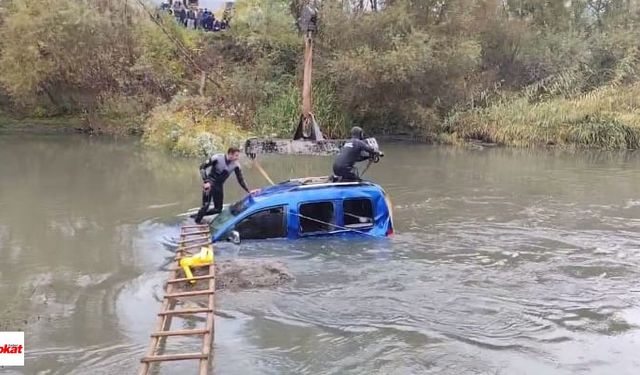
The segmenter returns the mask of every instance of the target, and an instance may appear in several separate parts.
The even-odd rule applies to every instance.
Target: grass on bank
[[[476,139],[501,145],[524,147],[549,146],[570,146],[606,149],[640,149],[640,83],[629,86],[606,86],[575,98],[557,98],[532,104],[526,96],[510,101],[504,101],[489,107],[455,114],[449,117],[442,127],[444,132],[466,140]]]
[[[86,124],[85,119],[79,116],[62,116],[42,118],[40,117],[16,117],[0,111],[0,130],[39,132],[75,132],[85,128]]]
[[[253,131],[262,136],[273,136],[291,138],[299,122],[302,111],[301,105],[302,95],[301,88],[295,84],[283,87],[281,93],[271,100],[258,108],[255,115]],[[313,87],[314,115],[321,128],[324,135],[330,138],[343,138],[349,134],[349,118],[340,107],[333,88],[325,83],[317,81]]]

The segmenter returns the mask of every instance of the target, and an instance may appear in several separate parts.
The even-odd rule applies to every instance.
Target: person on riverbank
[[[203,27],[203,13],[204,13],[202,8],[199,8],[196,14],[196,29],[202,29]]]
[[[222,212],[224,194],[223,189],[223,185],[231,173],[235,173],[239,185],[249,194],[255,194],[260,189],[250,190],[247,186],[238,162],[240,155],[240,150],[234,147],[230,147],[226,154],[216,154],[212,156],[199,167],[200,173],[203,180],[202,206],[196,215],[195,222],[200,224],[204,216],[216,214]],[[215,206],[210,210],[211,200]]]
[[[172,11],[173,15],[176,20],[176,22],[180,23],[180,14],[182,7],[182,3],[178,1],[174,1],[172,5]]]
[[[361,181],[354,163],[366,160],[376,155],[382,156],[383,153],[374,149],[364,141],[364,133],[361,127],[352,127],[351,134],[351,139],[343,145],[338,156],[336,158],[333,165],[333,172],[336,177],[340,178],[340,181]]]
[[[192,29],[196,29],[196,13],[193,9],[189,9],[189,10],[187,13],[187,28]]]
[[[207,9],[205,9],[203,13],[203,22],[202,20],[204,30],[209,31],[212,29],[213,23],[213,14]]]
[[[185,7],[181,7],[181,9],[179,15],[179,22],[181,26],[185,26],[186,28],[187,12]]]

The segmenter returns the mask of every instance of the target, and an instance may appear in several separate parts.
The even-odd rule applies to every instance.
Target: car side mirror
[[[239,245],[241,241],[239,232],[235,230],[233,230],[229,232],[227,236],[227,241],[228,241],[236,245]]]

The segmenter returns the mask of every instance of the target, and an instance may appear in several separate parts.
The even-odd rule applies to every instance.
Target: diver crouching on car
[[[362,128],[356,126],[351,129],[351,139],[344,144],[334,162],[333,167],[334,176],[340,181],[346,182],[349,181],[361,181],[354,163],[377,157],[382,157],[384,154],[380,151],[373,148],[368,143],[364,141],[364,133]]]

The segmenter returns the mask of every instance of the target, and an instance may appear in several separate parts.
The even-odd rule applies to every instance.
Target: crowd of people
[[[173,16],[179,24],[187,28],[196,29],[201,29],[207,31],[223,31],[229,28],[229,21],[225,17],[222,19],[216,19],[214,13],[207,9],[191,7],[186,6],[183,1],[175,0],[172,5],[165,1],[160,7],[161,10],[167,12]]]

